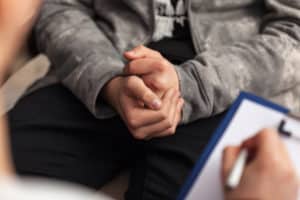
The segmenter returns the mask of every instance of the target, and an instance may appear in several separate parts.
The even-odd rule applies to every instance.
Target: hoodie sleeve
[[[49,58],[55,70],[60,81],[78,97],[95,116],[99,118],[107,118],[114,115],[114,111],[99,98],[100,91],[106,83],[114,77],[121,74],[124,64],[121,56],[112,43],[101,29],[97,26],[92,7],[93,5],[93,0],[45,0],[35,30],[36,39],[39,50],[45,53]]]
[[[267,98],[271,98],[292,88],[297,86],[300,82],[300,0],[265,0],[265,4],[268,8],[270,12],[266,14],[266,19],[262,25],[260,34],[247,41],[244,41],[230,46],[226,46],[216,49],[212,49],[197,55],[195,59],[191,60],[176,68],[180,81],[181,92],[186,102],[184,106],[183,113],[182,123],[187,123],[202,118],[218,114],[226,110],[238,95],[241,90],[248,91]],[[300,109],[296,106],[286,105],[293,109]],[[289,101],[285,101],[287,105]]]

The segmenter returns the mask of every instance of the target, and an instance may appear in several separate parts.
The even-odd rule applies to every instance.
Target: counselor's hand
[[[13,57],[25,38],[28,31],[30,30],[34,17],[38,12],[41,1],[39,0],[0,0],[0,66],[0,82],[3,78],[10,61]],[[10,149],[8,143],[8,134],[5,117],[4,119],[3,115],[0,119],[0,176],[5,176],[12,175],[14,170],[13,171],[12,160],[10,156]],[[2,98],[0,93],[0,109],[2,109]]]
[[[21,0],[23,1],[17,0],[0,0],[0,18],[1,30],[5,30],[5,32],[9,32],[11,33],[20,35],[25,33],[25,31],[30,29],[31,27],[30,25],[32,22],[37,13],[42,2],[42,0]]]
[[[171,89],[166,92],[161,99],[149,88],[145,84],[142,79],[136,76],[130,76],[126,77],[117,77],[110,81],[105,87],[103,93],[104,98],[114,107],[128,127],[134,138],[139,139],[145,139],[145,140],[158,137],[163,137],[171,135],[175,133],[175,130],[181,118],[181,110],[184,102],[180,97],[179,91],[175,89]],[[142,106],[140,102],[144,102]]]
[[[41,0],[0,0],[0,45],[1,43],[0,52],[0,75],[3,76],[5,70],[9,63],[11,58],[16,54],[16,52],[22,44],[25,38],[27,33],[30,29],[33,22],[39,10],[39,8],[42,2]]]
[[[125,53],[124,56],[130,61],[124,70],[124,73],[128,75],[135,75],[141,77],[147,86],[153,90],[159,97],[162,97],[165,92],[172,88],[178,90],[179,90],[179,81],[177,73],[173,65],[158,52],[143,46],[138,46],[132,50]]]
[[[247,140],[240,146],[232,147],[228,147],[224,150],[223,157],[223,164],[222,173],[224,185],[230,171],[239,153],[242,148],[248,149],[250,157],[243,173],[241,181],[238,187],[232,191],[224,188],[226,200],[245,199],[278,200],[297,200],[298,184],[298,179],[286,149],[277,132],[273,130],[265,129],[255,136]]]

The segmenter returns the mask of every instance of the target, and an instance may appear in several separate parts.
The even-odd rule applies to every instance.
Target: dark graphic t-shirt
[[[192,42],[188,20],[187,11],[187,6],[185,0],[155,0],[155,31],[153,36],[152,41],[148,46],[149,47],[156,50],[160,52],[170,61],[175,64],[179,64],[189,59],[193,58],[195,54]]]

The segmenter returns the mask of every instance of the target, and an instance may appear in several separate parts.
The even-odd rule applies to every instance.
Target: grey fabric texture
[[[300,0],[243,0],[239,1],[223,0],[188,0],[188,14],[192,37],[197,55],[194,59],[190,60],[179,66],[174,66],[180,79],[180,87],[185,103],[183,110],[182,123],[187,123],[220,113],[227,109],[238,95],[241,90],[248,91],[283,104],[296,112],[300,110],[299,100],[297,100],[300,96],[298,87],[300,83]],[[141,44],[146,44],[151,41],[155,26],[154,18],[153,1],[149,0],[45,0],[40,16],[35,29],[37,42],[39,50],[47,54],[52,64],[52,68],[59,80],[76,95],[98,119],[109,118],[115,114],[111,108],[101,99],[100,94],[101,90],[110,79],[122,74],[122,70],[126,62],[122,57],[123,52]],[[36,87],[44,85],[42,80]]]

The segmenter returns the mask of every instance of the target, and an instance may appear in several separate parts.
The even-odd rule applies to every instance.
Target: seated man
[[[295,62],[300,42],[300,2],[285,0],[218,1],[214,0],[197,1],[167,0],[112,1],[98,0],[45,0],[40,17],[35,29],[35,33],[38,49],[48,55],[53,65],[53,69],[46,78],[37,83],[9,114],[13,155],[17,170],[21,174],[44,176],[70,181],[98,188],[102,186],[125,167],[130,167],[132,171],[126,199],[174,199],[222,115],[218,115],[225,111],[242,89],[270,98],[296,86],[300,79],[299,63]],[[300,109],[292,102],[286,103],[294,109]]]

